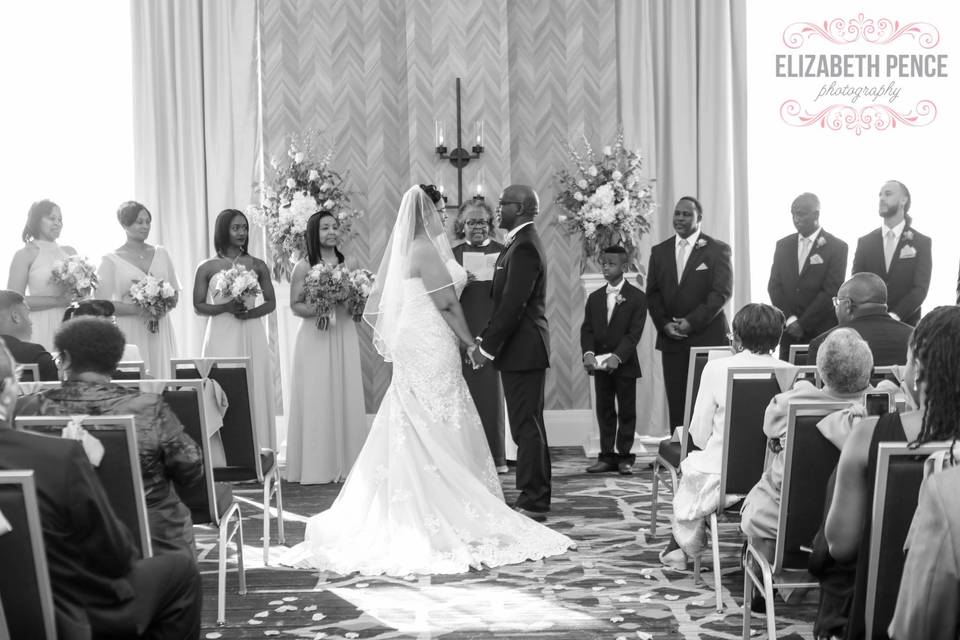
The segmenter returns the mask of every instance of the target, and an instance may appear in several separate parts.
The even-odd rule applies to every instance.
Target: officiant
[[[462,243],[453,248],[454,257],[468,272],[469,280],[460,297],[460,302],[471,333],[478,336],[486,326],[492,313],[491,287],[495,261],[505,246],[492,239],[494,228],[494,212],[483,199],[475,198],[461,204],[455,225],[456,237],[463,239]],[[462,370],[482,422],[485,433],[498,473],[507,473],[504,443],[504,401],[498,373],[494,367],[485,367],[475,370],[468,364],[464,364]]]

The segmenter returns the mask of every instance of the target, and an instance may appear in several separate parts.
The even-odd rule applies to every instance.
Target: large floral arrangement
[[[300,136],[291,136],[285,160],[271,159],[268,179],[257,187],[261,203],[247,208],[254,222],[265,228],[271,248],[274,279],[288,279],[296,262],[306,255],[305,233],[307,221],[312,214],[320,210],[331,211],[338,218],[340,238],[350,238],[352,222],[362,214],[349,206],[351,194],[347,187],[346,175],[335,171],[330,165],[333,152],[331,148],[321,157],[317,157],[314,146],[318,136],[314,131]]]
[[[245,309],[249,309],[250,300],[261,294],[261,290],[257,273],[241,264],[234,264],[231,268],[222,270],[215,276],[217,280],[214,290],[216,295],[222,298],[232,299]]]
[[[350,294],[349,271],[340,265],[329,265],[321,262],[313,266],[306,274],[304,284],[304,302],[308,305],[314,307],[318,313],[317,320],[317,328],[325,328],[335,322],[334,308],[336,304],[345,302]]]
[[[576,171],[561,169],[556,175],[560,188],[555,201],[564,211],[558,219],[569,233],[579,235],[582,239],[584,259],[597,258],[605,247],[619,245],[626,249],[631,262],[635,262],[638,241],[650,228],[650,216],[656,206],[653,196],[652,181],[642,176],[642,162],[639,152],[624,147],[623,132],[620,128],[614,145],[602,147],[600,154],[596,153],[584,135],[582,153],[568,143],[566,147]]]
[[[90,297],[99,285],[99,279],[97,275],[95,266],[86,258],[74,254],[53,262],[51,275],[49,280],[51,284],[59,286],[67,296],[74,300]]]
[[[148,274],[131,285],[129,292],[134,304],[140,308],[146,317],[148,329],[151,333],[157,333],[159,329],[159,320],[171,310],[176,305],[176,289],[167,281]]]

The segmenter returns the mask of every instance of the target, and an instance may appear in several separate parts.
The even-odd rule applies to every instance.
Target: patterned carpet
[[[724,639],[741,637],[742,571],[736,567],[742,539],[735,524],[721,526],[724,613],[716,614],[712,587],[694,584],[692,573],[669,570],[660,565],[657,554],[666,542],[670,494],[661,492],[660,525],[656,539],[646,538],[652,473],[645,465],[633,476],[589,475],[583,472],[588,463],[578,448],[554,449],[554,502],[548,525],[576,539],[579,548],[559,557],[457,576],[389,578],[343,577],[262,565],[262,522],[255,504],[257,490],[242,490],[248,595],[238,596],[236,571],[227,576],[227,625],[216,627],[216,538],[213,532],[198,535],[204,579],[204,638],[445,638],[646,639],[679,638]],[[302,541],[305,517],[331,504],[340,485],[304,487],[284,484],[288,545]],[[787,639],[810,638],[816,595],[811,594],[800,604],[777,603],[778,637]],[[502,477],[508,502],[515,498],[512,473]],[[754,616],[752,636],[765,635],[762,617]],[[704,556],[704,580],[712,586],[709,555]],[[229,555],[230,566],[235,569],[234,554]],[[274,559],[283,550],[275,546]]]

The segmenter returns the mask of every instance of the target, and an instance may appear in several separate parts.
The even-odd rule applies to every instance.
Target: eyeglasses
[[[851,302],[851,299],[847,297],[836,297],[836,296],[832,298],[832,302],[834,307],[838,307],[841,301],[844,301]]]
[[[489,223],[485,220],[464,220],[464,226],[477,227],[487,227]]]

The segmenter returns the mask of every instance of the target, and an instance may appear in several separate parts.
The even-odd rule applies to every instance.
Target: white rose
[[[172,298],[175,294],[175,290],[169,282],[165,282],[162,289],[164,298]]]
[[[588,168],[587,172],[591,177],[595,177],[598,175],[598,171],[596,167],[597,166],[592,165]]]
[[[332,199],[328,199],[323,203],[323,208],[327,210],[332,210],[332,209],[335,205],[334,201]]]
[[[603,147],[602,151],[605,156],[609,156],[612,155],[612,150],[611,146],[608,145]]]
[[[577,181],[577,186],[581,189],[586,189],[588,185],[587,181],[586,180],[581,178],[581,179]]]
[[[292,178],[288,178],[286,182],[286,186],[291,189],[295,188],[297,183],[296,184],[296,180]]]
[[[332,184],[328,182],[324,182],[319,186],[320,191],[326,191],[332,188]]]
[[[618,181],[622,178],[622,174],[619,170],[615,170],[611,175],[612,179]]]
[[[312,168],[309,172],[308,176],[308,180],[313,181],[317,180],[319,178],[319,174],[317,170],[313,169]]]
[[[579,192],[575,192],[573,196],[575,200],[583,202],[584,198],[584,197],[582,193],[578,191]]]
[[[296,152],[293,159],[295,163],[299,163],[303,162],[304,156],[305,155],[301,152]]]

